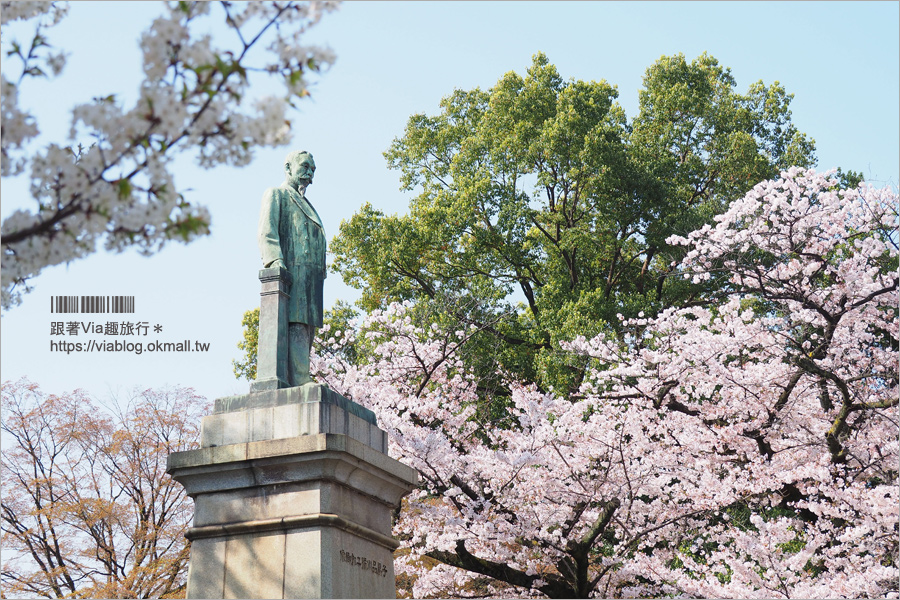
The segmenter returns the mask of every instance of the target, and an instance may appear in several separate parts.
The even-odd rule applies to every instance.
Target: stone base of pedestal
[[[216,399],[213,414],[203,418],[201,429],[201,448],[254,441],[289,438],[297,436],[321,433],[344,434],[383,453],[387,454],[387,435],[378,426],[373,412],[343,397],[323,384],[307,384],[302,386],[253,393]]]
[[[307,386],[217,400],[217,413],[203,418],[201,449],[171,454],[167,471],[184,486],[195,503],[194,527],[186,534],[192,542],[187,598],[396,598],[392,553],[398,544],[391,537],[391,513],[417,482],[416,472],[386,455],[386,434],[374,424],[374,415],[323,386]]]

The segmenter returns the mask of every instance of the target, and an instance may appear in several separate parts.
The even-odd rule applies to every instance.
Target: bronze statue
[[[258,231],[258,241],[264,268],[280,267],[290,272],[291,280],[287,313],[288,329],[287,375],[291,386],[302,385],[310,381],[309,354],[316,330],[322,326],[323,310],[323,286],[326,275],[325,259],[326,241],[321,219],[305,196],[305,190],[312,182],[316,167],[312,155],[304,150],[289,153],[284,164],[286,179],[282,186],[267,189],[263,196]]]

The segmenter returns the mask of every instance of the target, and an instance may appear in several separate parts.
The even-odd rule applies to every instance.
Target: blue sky
[[[682,53],[690,60],[706,51],[730,69],[742,92],[754,81],[779,82],[793,95],[793,123],[816,140],[820,170],[839,166],[863,172],[870,182],[897,187],[900,161],[898,2],[349,2],[325,17],[306,40],[330,45],[339,59],[315,84],[312,97],[293,116],[295,136],[292,148],[311,150],[317,161],[316,181],[308,192],[330,235],[366,201],[387,213],[404,212],[411,197],[399,191],[399,174],[388,170],[382,154],[415,112],[436,113],[440,99],[456,88],[490,87],[507,71],[525,72],[535,52],[543,51],[565,79],[605,80],[617,86],[627,116],[635,115],[643,71],[661,56]],[[288,148],[259,152],[249,167],[201,170],[186,155],[179,158],[175,179],[191,200],[208,205],[213,215],[211,236],[187,246],[174,243],[150,259],[131,251],[116,255],[104,253],[41,273],[22,305],[2,314],[0,374],[4,380],[27,376],[51,393],[82,388],[100,397],[166,384],[190,386],[210,398],[247,392],[249,383],[233,378],[231,360],[238,357],[242,312],[258,305],[256,223],[263,190],[282,181],[281,162]],[[137,36],[162,9],[151,2],[73,2],[68,18],[47,33],[52,44],[69,52],[68,66],[60,78],[28,85],[19,100],[37,115],[43,142],[65,141],[71,105],[109,92],[132,98],[141,78]],[[133,320],[163,325],[163,332],[143,340],[177,341],[188,339],[211,344],[208,352],[185,354],[68,354],[50,351],[50,295],[128,294],[137,297]],[[2,215],[29,204],[28,181],[21,177],[2,180]],[[325,282],[325,303],[356,300],[358,293],[332,274]],[[104,322],[113,318],[74,316],[71,320]]]

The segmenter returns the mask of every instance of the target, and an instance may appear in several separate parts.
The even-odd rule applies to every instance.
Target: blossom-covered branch
[[[113,93],[74,107],[67,144],[51,143],[33,155],[26,154],[26,142],[40,134],[36,119],[18,105],[19,91],[28,78],[61,71],[65,55],[49,53],[49,43],[42,31],[65,16],[65,6],[55,2],[3,3],[3,25],[16,20],[34,20],[36,32],[28,48],[11,40],[9,53],[21,59],[21,74],[13,80],[6,76],[14,61],[5,61],[2,79],[3,177],[28,171],[36,207],[14,211],[2,224],[3,263],[2,305],[5,309],[20,302],[28,281],[46,267],[88,256],[102,240],[106,249],[120,251],[133,245],[150,255],[171,239],[187,242],[209,232],[209,210],[190,202],[179,192],[171,172],[171,162],[176,154],[196,151],[200,167],[249,164],[255,148],[285,145],[290,139],[290,124],[286,112],[293,100],[308,95],[306,75],[334,62],[331,50],[302,44],[303,34],[336,6],[336,2],[166,3],[166,14],[156,19],[140,37],[144,76],[135,105],[126,108]],[[285,94],[250,99],[250,72],[283,80]],[[227,32],[216,37],[196,33],[219,11]],[[251,50],[264,45],[267,52],[251,59]]]
[[[897,195],[865,186],[847,190],[827,175],[794,168],[759,185],[718,218],[718,224],[671,241],[689,246],[685,260],[675,267],[687,277],[728,277],[728,285],[701,306],[674,307],[653,318],[641,316],[592,339],[576,338],[563,347],[590,363],[582,386],[571,398],[544,392],[527,383],[507,381],[509,396],[490,396],[458,357],[470,332],[421,322],[411,303],[372,313],[358,332],[332,332],[313,361],[318,376],[340,392],[373,409],[390,436],[390,453],[419,471],[424,485],[407,499],[394,530],[408,552],[397,562],[414,596],[685,597],[898,597],[898,554],[898,386]],[[363,346],[370,359],[359,364],[346,361],[344,348]],[[504,410],[482,410],[493,401]]]

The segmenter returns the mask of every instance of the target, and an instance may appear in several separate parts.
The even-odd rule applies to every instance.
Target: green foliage
[[[259,308],[255,308],[244,313],[242,321],[243,333],[243,340],[236,345],[244,354],[242,360],[232,360],[234,372],[236,378],[251,381],[256,380],[257,362],[257,356],[259,325]]]
[[[232,361],[234,372],[236,378],[251,381],[256,379],[259,326],[259,307],[245,312],[242,319],[243,339],[236,346],[244,353],[241,359]],[[314,341],[314,347],[320,354],[327,344],[330,351],[335,351],[332,345],[323,343],[322,337],[325,332],[342,331],[354,331],[353,322],[358,316],[358,312],[348,304],[338,300],[332,308],[325,311],[323,315],[323,328]],[[343,343],[336,351],[340,352],[346,360],[352,364],[359,364],[360,360],[364,358],[365,347],[364,342],[355,341],[351,343]]]
[[[457,90],[442,100],[438,115],[415,114],[385,154],[390,167],[399,171],[402,190],[414,193],[407,215],[385,215],[368,203],[342,225],[331,246],[335,257],[333,269],[363,293],[358,306],[367,311],[408,299],[439,319],[477,325],[482,333],[473,338],[472,363],[487,377],[496,363],[517,377],[566,393],[578,388],[585,367],[559,352],[559,342],[579,335],[592,336],[602,331],[619,333],[621,319],[701,300],[716,281],[696,286],[673,271],[684,250],[665,243],[671,234],[684,234],[711,220],[735,197],[791,164],[814,164],[814,142],[796,130],[790,119],[790,95],[778,84],[754,83],[745,95],[737,93],[731,73],[706,54],[689,63],[680,55],[662,58],[646,71],[638,114],[630,123],[617,100],[617,88],[604,81],[564,81],[545,55],[537,54],[524,77],[510,71],[490,89]]]
[[[837,187],[839,189],[850,189],[857,188],[864,180],[863,173],[850,170],[844,171],[838,167],[834,176],[840,182]]]

